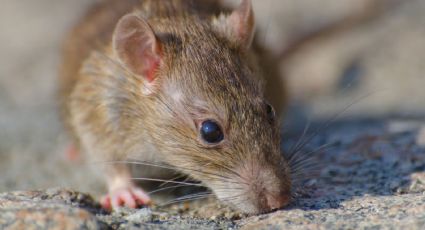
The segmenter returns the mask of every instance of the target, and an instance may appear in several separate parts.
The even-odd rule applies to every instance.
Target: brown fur
[[[63,114],[71,133],[80,144],[81,149],[93,159],[104,160],[124,160],[133,154],[139,154],[142,160],[164,162],[197,179],[213,190],[219,199],[236,207],[242,212],[255,213],[278,208],[289,201],[291,183],[287,163],[280,152],[279,142],[280,138],[278,121],[270,121],[266,112],[263,77],[254,53],[227,33],[228,28],[221,21],[223,17],[218,14],[220,7],[213,1],[185,0],[149,0],[143,1],[121,0],[108,0],[96,6],[73,31],[65,47],[65,56],[61,73]],[[111,45],[113,33],[118,19],[131,10],[149,23],[162,45],[162,61],[156,73],[154,93],[145,96],[140,90],[145,83],[141,77],[137,76],[118,60]],[[225,140],[217,146],[206,145],[199,136],[199,122],[206,119],[217,120],[224,130]],[[128,172],[125,167],[113,165],[105,171],[108,180]]]

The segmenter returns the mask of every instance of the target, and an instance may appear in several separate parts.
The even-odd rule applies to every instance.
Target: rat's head
[[[121,63],[141,82],[137,87],[139,100],[149,101],[149,105],[141,106],[136,114],[143,114],[143,131],[148,131],[158,148],[165,156],[165,161],[204,183],[215,193],[220,200],[231,205],[246,213],[256,213],[265,212],[284,206],[289,202],[291,184],[288,165],[280,152],[279,125],[272,106],[265,100],[259,74],[249,51],[254,31],[254,20],[250,1],[242,1],[241,5],[229,15],[223,15],[206,20],[193,20],[192,16],[187,16],[175,21],[175,25],[162,26],[160,21],[154,26],[135,15],[124,16],[117,26],[114,36],[114,50]],[[168,30],[165,34],[161,31],[165,26]]]

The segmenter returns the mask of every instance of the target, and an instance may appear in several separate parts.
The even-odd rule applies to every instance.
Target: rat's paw
[[[137,208],[143,205],[150,205],[151,201],[150,197],[146,193],[146,192],[139,188],[133,187],[129,187],[131,188],[126,188],[118,189],[112,192],[105,196],[101,200],[101,204],[103,208],[108,210],[117,209],[124,206],[131,208]]]

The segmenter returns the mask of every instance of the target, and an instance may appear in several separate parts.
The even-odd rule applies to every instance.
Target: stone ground
[[[71,228],[154,229],[325,229],[423,229],[425,222],[425,148],[417,145],[417,129],[411,126],[419,120],[404,120],[386,119],[385,121],[363,120],[336,122],[320,132],[320,136],[313,137],[308,146],[304,148],[307,153],[312,151],[329,142],[329,149],[315,153],[313,157],[316,165],[320,165],[320,172],[316,178],[305,181],[298,197],[289,207],[272,213],[255,216],[243,216],[217,204],[215,200],[188,202],[162,207],[158,205],[137,210],[123,209],[111,214],[101,209],[91,196],[66,189],[51,189],[36,191],[12,192],[0,194],[0,228],[8,227],[17,228],[24,226],[31,226],[39,228]],[[297,140],[287,137],[289,142]]]
[[[0,192],[6,192],[0,195],[0,228],[9,227],[18,229],[30,224],[35,228],[67,228],[194,229],[240,228],[253,229],[407,229],[421,229],[425,224],[425,153],[422,147],[425,143],[424,118],[425,92],[422,88],[425,83],[425,38],[424,16],[425,0],[387,0],[385,10],[372,20],[335,36],[319,40],[299,51],[282,65],[282,71],[286,76],[293,103],[284,129],[287,134],[282,140],[286,147],[296,142],[307,120],[314,120],[311,133],[328,118],[345,111],[333,124],[319,132],[303,150],[306,154],[328,142],[332,147],[314,154],[315,164],[321,167],[316,179],[308,180],[300,187],[304,189],[290,207],[273,213],[248,217],[239,215],[211,200],[180,204],[164,207],[154,206],[150,209],[124,210],[111,214],[102,211],[91,197],[96,197],[104,191],[98,175],[90,169],[90,163],[71,164],[64,159],[63,152],[67,145],[56,111],[55,94],[57,65],[59,61],[59,44],[67,29],[92,1],[84,0],[25,0],[19,1],[3,0],[0,9],[0,155]],[[279,50],[292,40],[360,10],[369,0],[352,1],[348,0],[274,0],[254,1],[259,24],[260,37],[270,49]]]

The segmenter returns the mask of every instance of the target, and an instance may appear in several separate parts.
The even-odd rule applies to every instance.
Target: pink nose
[[[286,193],[282,193],[278,195],[270,194],[271,195],[266,195],[268,210],[268,211],[281,208],[288,204],[290,200],[290,195]]]

